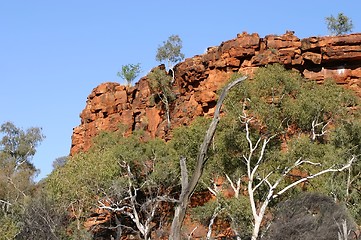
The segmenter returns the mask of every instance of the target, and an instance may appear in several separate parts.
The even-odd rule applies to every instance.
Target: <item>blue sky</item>
[[[124,83],[116,74],[121,66],[130,63],[141,63],[143,71],[142,75],[158,64],[155,60],[157,47],[172,34],[177,34],[183,39],[183,53],[188,57],[203,53],[207,47],[219,45],[223,41],[234,38],[239,33],[246,31],[250,33],[257,32],[262,37],[269,34],[283,34],[287,30],[294,30],[299,38],[328,35],[324,18],[342,12],[353,20],[355,32],[361,32],[361,4],[358,0],[280,1],[220,1],[204,0],[165,1],[65,0],[0,0],[0,120],[0,124],[9,121],[24,129],[31,127],[42,127],[46,138],[39,147],[33,161],[41,171],[37,179],[41,179],[52,171],[51,163],[57,158],[68,155],[71,144],[72,129],[80,124],[79,114],[85,106],[87,97],[93,88],[103,82],[113,81]]]

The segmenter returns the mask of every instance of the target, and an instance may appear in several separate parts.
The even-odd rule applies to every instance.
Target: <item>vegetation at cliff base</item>
[[[0,143],[0,208],[0,236],[6,239],[14,239],[22,230],[20,223],[23,215],[27,208],[28,204],[37,189],[33,180],[37,172],[37,171],[32,162],[32,157],[35,155],[37,147],[44,138],[41,128],[34,127],[24,130],[15,126],[12,122],[5,122],[0,127],[0,134],[1,138]]]
[[[330,79],[321,84],[303,78],[297,73],[276,64],[258,69],[255,75],[232,88],[225,100],[221,117],[205,157],[205,164],[189,205],[185,206],[187,218],[197,223],[199,228],[204,230],[206,240],[226,234],[227,239],[258,239],[263,236],[267,239],[295,239],[296,234],[292,229],[305,229],[308,239],[312,239],[312,231],[318,228],[317,236],[325,236],[329,239],[339,239],[337,235],[351,237],[357,225],[361,225],[360,163],[361,125],[358,99],[352,91],[347,90]],[[201,116],[190,125],[173,129],[171,140],[151,139],[143,132],[134,132],[128,136],[121,130],[114,132],[103,132],[95,137],[91,149],[57,161],[53,172],[39,184],[33,184],[32,177],[36,171],[30,160],[43,137],[39,128],[33,128],[23,131],[8,123],[1,127],[3,136],[0,149],[1,177],[0,207],[0,234],[8,239],[117,239],[127,236],[143,239],[160,239],[169,237],[174,216],[184,190],[185,182],[197,169],[197,159],[202,142],[212,120]],[[149,74],[148,79],[172,81],[165,71],[159,69]],[[193,229],[189,229],[188,222],[182,222],[181,237],[188,238]],[[156,97],[170,99],[160,85],[153,85],[162,95]],[[239,79],[241,75],[235,74],[229,82]]]

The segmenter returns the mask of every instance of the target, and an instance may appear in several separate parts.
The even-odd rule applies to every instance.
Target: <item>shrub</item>
[[[286,240],[290,239],[295,240],[327,240],[338,239],[339,228],[346,219],[348,229],[356,230],[356,225],[350,217],[345,207],[341,204],[335,203],[333,199],[327,196],[316,193],[307,193],[279,204],[277,213],[264,239],[269,240]],[[352,234],[350,234],[350,240]]]

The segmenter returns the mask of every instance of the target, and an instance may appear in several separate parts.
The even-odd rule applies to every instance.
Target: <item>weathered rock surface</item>
[[[280,36],[270,35],[261,39],[257,33],[250,34],[244,33],[238,34],[236,38],[222,43],[219,47],[209,47],[206,53],[186,59],[175,67],[175,77],[174,90],[177,96],[176,100],[171,105],[171,115],[172,128],[182,125],[188,125],[196,116],[205,116],[213,114],[217,98],[217,92],[227,81],[233,73],[238,72],[251,75],[259,67],[274,63],[283,64],[286,68],[299,71],[305,78],[321,82],[328,78],[333,78],[339,83],[354,90],[361,97],[361,34],[355,34],[333,37],[311,37],[300,40],[292,31]],[[165,113],[160,104],[150,102],[151,93],[147,78],[143,76],[134,87],[126,87],[116,83],[104,83],[95,88],[88,97],[86,106],[80,115],[81,119],[81,124],[73,130],[71,154],[87,150],[91,145],[93,137],[100,131],[104,130],[115,131],[122,125],[126,128],[128,133],[134,130],[143,130],[147,132],[149,137],[160,137],[166,140],[171,135],[166,122]]]

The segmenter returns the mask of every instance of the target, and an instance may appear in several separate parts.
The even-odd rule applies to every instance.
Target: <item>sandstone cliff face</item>
[[[260,39],[258,34],[239,33],[237,38],[224,42],[220,46],[208,48],[206,53],[189,58],[175,66],[175,77],[174,90],[177,96],[176,100],[171,105],[171,115],[172,128],[182,125],[187,125],[197,116],[209,116],[213,114],[217,98],[216,92],[221,88],[233,73],[238,72],[250,75],[259,67],[274,63],[283,64],[286,68],[299,71],[305,78],[321,82],[325,79],[332,78],[340,84],[352,89],[361,97],[361,34],[354,34],[335,37],[311,37],[300,40],[291,31],[281,36],[270,35]],[[122,125],[126,128],[128,133],[135,130],[145,130],[149,137],[159,137],[166,139],[170,137],[170,132],[168,128],[164,110],[161,106],[150,101],[151,94],[147,78],[143,76],[134,87],[126,87],[116,83],[104,83],[95,88],[88,97],[86,106],[80,115],[81,119],[81,124],[73,130],[71,154],[87,150],[91,145],[93,137],[100,131],[104,130],[115,131]]]

